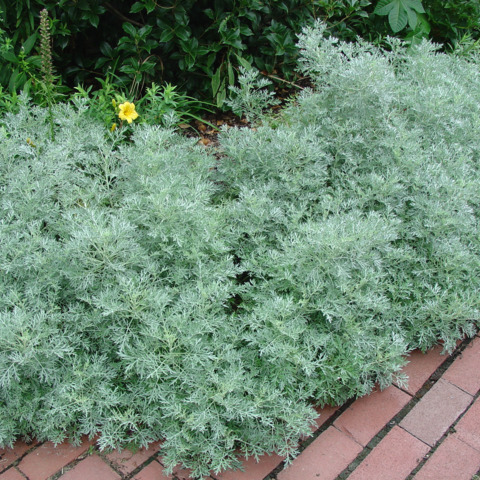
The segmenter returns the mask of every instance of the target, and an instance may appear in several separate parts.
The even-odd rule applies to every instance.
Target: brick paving
[[[442,436],[454,422],[469,406],[473,402],[473,397],[452,384],[441,378],[412,409],[400,424],[401,427],[428,445],[433,447]]]
[[[257,463],[253,458],[243,459],[243,471],[227,471],[211,475],[207,480],[462,480],[470,480],[480,473],[480,332],[476,337],[461,342],[451,356],[441,355],[442,346],[438,346],[426,353],[412,352],[403,371],[409,376],[408,386],[395,384],[383,391],[376,390],[366,397],[352,400],[343,406],[318,409],[320,416],[312,429],[312,437],[300,439],[300,453],[287,468],[279,455],[263,455]],[[0,480],[192,480],[189,470],[177,469],[170,475],[164,474],[159,442],[154,443],[147,449],[107,453],[98,451],[94,441],[85,440],[79,447],[64,443],[55,447],[51,442],[17,442],[13,449],[0,449]]]

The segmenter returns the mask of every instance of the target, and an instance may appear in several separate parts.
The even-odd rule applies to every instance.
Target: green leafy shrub
[[[254,67],[276,81],[280,79],[295,80],[295,68],[298,55],[295,35],[317,18],[327,23],[330,33],[343,40],[356,41],[357,36],[380,43],[392,32],[415,44],[425,37],[452,46],[463,40],[478,41],[480,28],[478,2],[462,1],[441,2],[436,0],[295,0],[267,1],[249,0],[238,2],[234,0],[210,2],[193,0],[178,2],[167,0],[161,4],[149,0],[106,2],[87,0],[53,0],[17,1],[14,8],[4,0],[0,0],[0,85],[11,93],[26,89],[35,98],[42,85],[40,73],[40,36],[38,31],[40,11],[45,8],[49,15],[49,28],[52,36],[53,62],[59,77],[55,90],[61,94],[80,86],[85,90],[102,88],[107,80],[125,96],[139,101],[153,82],[158,85],[173,84],[187,95],[213,102],[222,108],[230,87],[238,84],[239,69]]]
[[[430,35],[433,41],[440,43],[448,43],[454,45],[465,36],[470,36],[477,41],[480,37],[480,3],[469,0],[424,0],[424,2],[428,20],[431,25],[431,30]]]
[[[283,0],[279,2],[261,2],[254,0],[239,3],[233,0],[219,2],[193,1],[176,2],[168,0],[160,5],[149,0],[141,0],[136,2],[118,1],[114,6],[107,2],[84,0],[79,2],[39,0],[34,2],[19,1],[16,9],[9,9],[5,2],[0,1],[0,25],[9,41],[4,57],[6,61],[0,71],[0,81],[3,86],[17,87],[26,81],[32,68],[19,68],[18,54],[29,55],[38,36],[36,29],[40,10],[45,6],[51,15],[54,61],[66,83],[73,87],[80,83],[96,83],[95,77],[104,78],[113,72],[119,85],[127,89],[130,95],[138,98],[152,81],[158,84],[170,82],[195,95],[206,95],[223,103],[228,87],[234,83],[237,67],[253,65],[258,69],[272,72],[275,67],[287,76],[293,72],[297,55],[295,34],[312,18],[312,2],[308,0]]]
[[[300,434],[308,434],[315,414],[312,404],[338,403],[369,392],[374,385],[389,386],[404,362],[403,355],[415,348],[427,349],[442,339],[448,351],[463,334],[474,334],[480,306],[479,176],[480,92],[479,57],[463,58],[440,53],[427,41],[410,51],[393,39],[388,53],[366,43],[348,44],[324,38],[324,26],[307,29],[300,39],[301,71],[316,80],[316,90],[306,91],[277,119],[254,130],[232,129],[223,132],[219,157],[164,128],[133,124],[128,142],[118,130],[110,134],[89,116],[87,102],[77,97],[75,106],[53,105],[55,139],[51,141],[46,109],[28,105],[24,95],[19,98],[19,112],[2,117],[0,153],[0,444],[8,444],[20,435],[60,441],[98,434],[100,447],[143,445],[162,438],[164,460],[171,469],[179,462],[201,475],[239,465],[237,455],[257,455],[273,451],[292,456]]]

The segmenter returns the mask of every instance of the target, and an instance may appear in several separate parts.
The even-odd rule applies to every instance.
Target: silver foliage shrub
[[[479,219],[480,79],[478,62],[438,53],[428,42],[409,52],[395,39],[387,52],[362,42],[352,45],[325,38],[322,24],[305,30],[298,42],[303,51],[300,68],[314,79],[317,88],[305,92],[277,119],[253,130],[235,129],[222,133],[222,158],[214,158],[191,141],[162,128],[136,126],[129,142],[105,133],[88,118],[85,104],[55,106],[56,140],[50,142],[45,112],[24,102],[19,114],[2,117],[0,157],[0,444],[8,444],[21,435],[59,441],[98,434],[102,449],[163,440],[163,460],[170,469],[180,462],[199,476],[239,465],[237,456],[274,452],[294,456],[299,435],[307,434],[316,415],[313,404],[338,403],[369,392],[375,384],[389,385],[405,362],[403,356],[414,348],[426,349],[441,340],[449,351],[459,337],[474,334],[480,305]]]

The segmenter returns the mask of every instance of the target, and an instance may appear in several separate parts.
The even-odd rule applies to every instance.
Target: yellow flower
[[[117,127],[117,124],[115,123],[113,123],[110,128],[110,131],[113,132],[114,132]]]
[[[127,102],[123,102],[125,103],[119,105],[119,113],[118,115],[121,120],[126,120],[129,124],[139,116],[137,112],[135,110],[135,106],[133,103]]]

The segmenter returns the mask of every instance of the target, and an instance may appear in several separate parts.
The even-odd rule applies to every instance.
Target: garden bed
[[[301,36],[302,72],[314,78],[316,89],[303,92],[281,116],[253,129],[230,129],[219,136],[221,161],[191,140],[164,128],[136,126],[128,143],[119,129],[109,134],[88,116],[87,103],[54,105],[55,141],[51,140],[46,110],[24,103],[19,113],[2,118],[0,153],[0,266],[0,445],[28,435],[58,442],[98,434],[101,448],[145,444],[162,438],[164,460],[170,468],[180,463],[201,475],[238,465],[237,455],[259,455],[267,451],[293,456],[299,435],[308,434],[316,413],[312,405],[337,404],[369,392],[375,384],[389,386],[404,363],[402,355],[416,348],[426,349],[442,340],[449,350],[462,335],[474,334],[480,306],[479,206],[480,202],[480,77],[477,60],[439,54],[428,42],[409,52],[396,42],[389,53],[367,44],[348,45],[323,38],[321,25]]]

